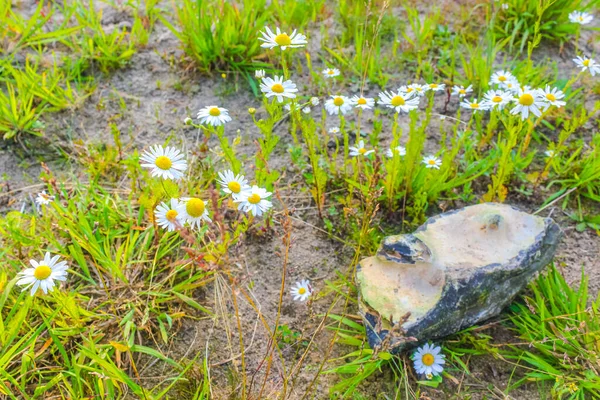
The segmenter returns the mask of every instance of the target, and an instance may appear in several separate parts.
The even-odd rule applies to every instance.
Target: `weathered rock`
[[[436,339],[456,332],[500,313],[543,267],[551,261],[561,235],[560,228],[551,219],[534,216],[507,205],[488,203],[472,206],[442,214],[430,219],[412,234],[385,237],[376,256],[363,259],[357,268],[356,278],[359,289],[360,306],[370,345],[374,347],[386,343],[391,351],[396,352],[408,346],[412,342]]]

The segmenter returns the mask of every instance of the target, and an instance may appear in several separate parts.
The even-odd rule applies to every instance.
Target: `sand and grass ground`
[[[584,26],[568,21],[573,9],[597,14],[598,1],[532,2],[517,0],[503,2],[301,1],[186,2],[5,2],[0,5],[1,86],[0,195],[0,396],[11,398],[141,398],[145,399],[464,398],[471,399],[595,398],[600,396],[600,340],[597,296],[600,288],[600,192],[599,77],[579,70],[572,59],[579,55],[598,59],[598,19]],[[383,236],[411,231],[432,214],[484,201],[499,201],[555,219],[565,232],[554,266],[501,316],[439,342],[448,360],[443,376],[430,381],[416,375],[408,354],[398,357],[368,349],[357,308],[353,272],[358,260],[373,253]],[[510,70],[523,85],[557,87],[565,92],[567,105],[524,121],[506,111],[471,113],[449,92],[452,85],[474,86],[472,98],[484,96],[493,71]],[[328,115],[322,106],[331,95],[378,97],[379,92],[412,83],[444,83],[448,90],[423,98],[417,111],[398,115],[382,106],[342,116]],[[217,184],[218,171],[237,169],[253,183],[272,191],[273,210],[257,218],[238,211]],[[197,230],[164,231],[154,224],[154,209],[161,201],[188,196],[204,198],[212,221]],[[69,263],[69,279],[50,294],[20,292],[16,275],[48,250]],[[139,155],[153,144],[174,146],[184,152],[189,166],[185,179],[176,183],[154,178],[140,166]],[[284,74],[298,86],[297,105],[320,99],[308,114],[263,99],[253,71],[264,68],[268,76]],[[307,35],[307,47],[284,51],[261,49],[258,37],[266,25]],[[233,119],[220,130],[199,128],[196,113],[210,104],[226,108]],[[294,283],[308,278],[315,291],[307,303],[294,302],[289,292]],[[364,159],[346,156],[349,147],[357,145],[357,132],[375,153]],[[429,154],[441,158],[441,170],[427,169],[420,161]],[[407,148],[407,156],[388,159],[384,151],[399,144]],[[43,189],[55,199],[42,207],[34,199]],[[338,67],[341,76],[327,80],[320,71]]]

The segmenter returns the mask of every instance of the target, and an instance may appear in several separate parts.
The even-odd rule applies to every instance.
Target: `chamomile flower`
[[[547,156],[545,157],[551,158],[555,157],[556,154],[554,150],[548,150],[543,153]]]
[[[232,195],[234,201],[240,196],[242,192],[250,189],[247,179],[243,175],[239,174],[235,175],[232,170],[226,170],[226,171],[218,173],[219,177],[217,181],[220,186],[225,193]]]
[[[500,86],[504,89],[514,94],[518,93],[520,89],[520,84],[515,78],[511,80],[506,81]]]
[[[284,81],[284,76],[275,76],[274,79],[267,77],[263,79],[260,86],[261,90],[265,95],[268,98],[275,96],[280,103],[283,102],[283,97],[290,98],[294,98],[296,97],[295,93],[299,91],[298,90],[295,84],[290,80]]]
[[[261,69],[259,70],[255,70],[255,78],[260,79],[264,78],[266,74],[265,72],[266,71]]]
[[[254,216],[259,216],[268,211],[272,206],[271,201],[267,200],[272,194],[265,189],[254,185],[248,190],[242,192],[242,193],[235,202],[239,202],[238,209],[246,212],[250,212]]]
[[[200,121],[200,123],[205,123],[212,126],[219,126],[231,121],[232,120],[227,109],[213,105],[205,107],[199,111],[197,117]]]
[[[583,12],[575,11],[574,11],[569,14],[569,20],[573,23],[577,23],[582,25],[587,24],[593,20],[593,16],[591,14]]]
[[[555,106],[559,108],[563,106],[566,105],[566,102],[561,100],[565,96],[563,92],[557,88],[552,88],[548,85],[543,89],[539,89],[538,93],[542,99],[543,105],[543,110],[547,109],[551,105]]]
[[[431,169],[440,169],[440,168],[442,164],[442,160],[435,156],[431,155],[427,156],[425,156],[422,161],[422,163],[424,163],[426,168]]]
[[[314,106],[316,106],[320,104],[320,101],[318,97],[311,97],[310,99],[310,103]]]
[[[336,68],[327,68],[323,70],[322,73],[326,78],[331,78],[336,77],[340,75],[340,70]]]
[[[457,95],[458,95],[460,99],[461,99],[467,95],[468,93],[472,92],[472,85],[470,85],[466,88],[463,88],[465,87],[459,85],[455,85],[452,89],[452,94]]]
[[[329,129],[329,133],[334,134],[336,134],[340,132],[340,129],[337,127],[333,127]]]
[[[596,61],[590,58],[586,57],[576,56],[578,57],[572,60],[579,66],[583,72],[584,71],[589,70],[590,74],[594,77],[596,73],[600,74],[600,64],[596,63]]]
[[[349,147],[349,154],[351,157],[360,156],[366,156],[372,153],[374,153],[374,150],[369,150],[365,148],[365,145],[364,140],[360,140],[356,147],[354,146]]]
[[[173,147],[166,146],[166,149],[159,145],[151,146],[149,150],[143,152],[140,158],[142,162],[140,166],[151,169],[151,175],[156,177],[157,176],[166,179],[178,180],[183,177],[183,173],[187,168],[187,162],[184,158],[184,156],[180,151]]]
[[[401,111],[408,113],[410,110],[417,109],[419,104],[419,97],[413,97],[413,95],[400,92],[386,92],[379,93],[379,103],[389,108],[393,109],[398,113]]]
[[[307,106],[306,105],[303,109],[302,107],[302,112],[305,114],[309,114],[311,112],[311,108]]]
[[[258,39],[263,42],[260,47],[271,49],[275,47],[279,47],[283,50],[285,50],[289,47],[290,48],[295,48],[304,47],[307,43],[306,36],[302,34],[298,33],[294,30],[291,35],[281,31],[278,26],[275,33],[267,26],[265,28],[266,32],[261,31],[262,37]]]
[[[330,115],[337,115],[341,112],[342,116],[352,109],[352,101],[348,97],[340,95],[333,96],[325,102],[325,107],[327,111]]]
[[[291,294],[294,300],[303,302],[307,300],[311,295],[313,290],[309,280],[304,280],[295,283],[291,290]]]
[[[441,91],[445,91],[445,84],[429,83],[431,84],[427,84],[428,90],[435,92]]]
[[[543,107],[543,103],[537,91],[533,90],[526,86],[526,87],[520,89],[517,96],[514,100],[516,102],[516,106],[511,110],[511,114],[516,115],[521,113],[521,119],[524,120],[528,118],[530,113],[531,113],[537,116],[541,115],[540,107]]]
[[[417,373],[422,374],[428,377],[432,376],[436,376],[443,372],[443,366],[445,363],[445,356],[441,352],[441,348],[428,343],[423,346],[418,348],[413,354],[412,358],[414,363],[414,367]]]
[[[354,104],[356,108],[366,109],[370,109],[374,107],[375,103],[374,99],[372,98],[368,98],[361,96],[354,95],[351,100],[353,104]]]
[[[155,208],[155,218],[157,225],[170,232],[182,227],[186,220],[183,217],[185,210],[185,204],[178,199],[172,198],[170,204],[163,202]]]
[[[480,104],[477,99],[471,100],[464,99],[460,104],[461,107],[472,110],[474,112],[487,110],[488,108],[487,104],[486,104],[482,102]]]
[[[414,92],[418,97],[424,96],[425,92],[430,89],[428,85],[423,85],[415,83],[414,83],[407,86],[406,87],[406,93],[412,93]],[[399,89],[402,91],[403,86]]]
[[[500,110],[504,108],[513,98],[511,93],[501,90],[493,89],[486,92],[482,104],[486,105],[488,109],[496,109]]]
[[[27,268],[17,274],[20,279],[15,283],[23,287],[22,291],[29,289],[32,297],[37,291],[40,287],[44,293],[52,292],[55,286],[54,280],[65,281],[68,274],[66,261],[57,261],[61,258],[56,254],[53,258],[47,251],[42,261],[30,260],[31,268]]]
[[[188,223],[192,229],[196,226],[200,227],[201,223],[204,221],[208,222],[212,222],[208,214],[208,210],[206,208],[206,204],[203,199],[197,198],[183,198],[183,207],[180,208],[181,211],[180,218],[184,223]]]
[[[49,204],[54,200],[54,196],[49,195],[45,192],[47,191],[43,191],[39,193],[38,194],[36,198],[35,201],[38,205],[45,205]]]
[[[401,146],[396,146],[396,147],[388,149],[387,148],[386,155],[387,157],[391,158],[395,155],[404,156],[406,155],[406,151],[405,147]]]
[[[516,79],[513,74],[509,72],[504,70],[499,70],[501,71],[496,71],[491,77],[489,84],[491,87],[493,84],[502,85],[506,82],[511,81],[517,80]]]

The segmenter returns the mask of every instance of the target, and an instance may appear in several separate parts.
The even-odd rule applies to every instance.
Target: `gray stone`
[[[485,203],[441,214],[430,219],[412,234],[385,237],[376,255],[362,260],[356,270],[360,309],[371,347],[385,347],[388,351],[397,352],[417,342],[441,338],[499,314],[553,257],[561,234],[560,228],[550,219],[528,214],[508,205]]]

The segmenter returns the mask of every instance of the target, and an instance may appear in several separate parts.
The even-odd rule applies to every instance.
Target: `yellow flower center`
[[[258,194],[254,193],[250,196],[249,196],[247,201],[252,204],[257,204],[261,201],[261,197]]]
[[[552,102],[556,100],[556,98],[552,93],[548,93],[547,95],[546,93],[546,98],[550,101]]]
[[[159,168],[163,170],[168,170],[171,168],[172,164],[171,160],[168,157],[164,156],[158,156],[155,162],[155,165]]]
[[[435,159],[431,159],[429,160],[428,161],[429,165],[434,165],[436,164],[436,160]]]
[[[405,105],[405,101],[403,97],[398,95],[396,96],[394,96],[391,100],[391,105],[395,107],[403,105]]]
[[[302,287],[298,289],[298,294],[302,295],[306,293],[306,289],[303,287]]]
[[[590,63],[590,59],[586,59],[581,63],[585,66],[588,67]]]
[[[434,364],[434,360],[435,360],[433,355],[429,353],[427,353],[422,356],[422,363],[426,366],[430,366]]]
[[[232,192],[237,194],[238,193],[241,191],[241,186],[238,182],[234,181],[232,181],[228,183],[227,186]]]
[[[358,152],[362,155],[363,155],[368,151],[364,148],[360,148],[359,150],[358,148]]]
[[[465,89],[461,89],[460,88],[459,93],[465,95],[466,94],[466,90]]]
[[[471,103],[471,108],[476,109],[480,108],[479,107],[479,103]]]
[[[203,215],[205,211],[205,204],[203,200],[196,198],[190,198],[186,203],[186,211],[188,215],[194,218],[197,218]]]
[[[357,104],[360,105],[366,105],[367,103],[366,99],[362,98],[360,98],[359,100],[358,98]]]
[[[522,105],[526,106],[530,106],[534,103],[534,99],[532,95],[527,93],[524,94],[519,97],[519,103]]]
[[[291,45],[291,38],[286,33],[282,33],[278,35],[277,35],[274,40],[280,46],[287,46]]]
[[[212,116],[218,116],[222,113],[221,112],[218,107],[214,107],[209,110],[209,114]]]
[[[52,271],[50,267],[46,265],[39,265],[34,271],[34,277],[38,280],[42,280],[46,279],[51,275]]]
[[[284,88],[281,84],[277,83],[272,86],[271,90],[276,93],[282,93],[284,92]]]
[[[177,218],[178,214],[179,213],[175,210],[168,210],[165,215],[166,219],[172,222],[173,221]]]
[[[344,100],[340,97],[335,97],[333,102],[335,106],[341,107],[344,103]]]
[[[579,21],[583,21],[583,17],[581,16],[577,19],[579,19]]]
[[[504,76],[499,76],[498,79],[500,82],[504,82],[508,79]]]
[[[408,87],[406,92],[409,93],[413,91],[413,88],[412,87]]]
[[[433,83],[434,84],[430,84],[429,86],[431,89],[435,89],[438,88],[438,85]]]
[[[333,70],[329,70],[326,72],[330,75],[332,75],[336,72]]]
[[[492,102],[498,103],[502,101],[502,97],[500,96],[495,96],[492,98]]]

